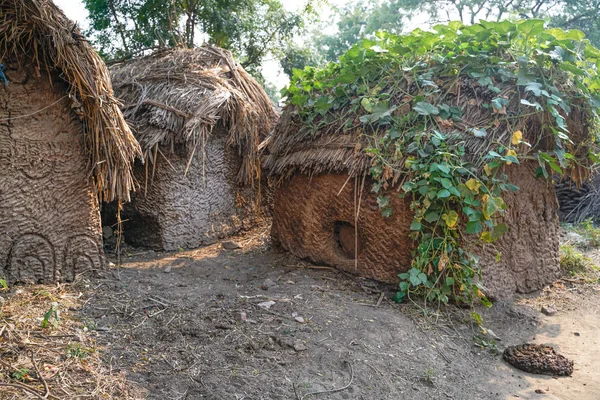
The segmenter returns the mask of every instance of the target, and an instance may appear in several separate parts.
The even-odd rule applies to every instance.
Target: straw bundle
[[[222,128],[229,136],[228,144],[236,147],[243,160],[238,176],[239,183],[249,184],[260,178],[260,167],[258,146],[262,138],[269,132],[277,117],[272,103],[258,82],[247,73],[233,58],[229,51],[210,46],[194,49],[176,49],[163,51],[147,57],[113,66],[111,71],[116,93],[124,103],[123,110],[126,119],[134,126],[137,138],[142,147],[145,159],[154,163],[160,147],[174,153],[178,149],[186,149],[190,161],[197,154],[203,155],[208,138],[215,128]]]
[[[112,90],[110,78],[106,66],[88,42],[81,36],[78,28],[49,0],[1,0],[0,5],[0,60],[9,60],[15,62],[33,61],[39,70],[58,75],[67,83],[73,110],[82,120],[84,128],[85,146],[90,158],[90,175],[94,177],[93,183],[100,200],[111,201],[117,199],[128,201],[130,191],[134,189],[134,182],[132,172],[132,164],[136,156],[141,155],[139,145],[132,134],[120,111]]]

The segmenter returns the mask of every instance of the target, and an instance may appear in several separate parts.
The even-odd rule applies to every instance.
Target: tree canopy
[[[246,68],[253,69],[260,65],[267,54],[279,52],[288,39],[298,32],[303,25],[303,15],[312,8],[310,2],[298,12],[287,11],[280,0],[83,0],[89,13],[90,27],[88,34],[102,55],[110,59],[126,58],[143,52],[144,50],[177,45],[192,46],[206,42],[231,50]]]
[[[416,17],[426,18],[429,26],[456,20],[468,25],[472,25],[480,20],[499,21],[512,18],[543,19],[548,26],[564,29],[578,29],[584,32],[592,44],[600,47],[600,0],[391,0],[371,1],[359,0],[336,9],[337,23],[337,32],[329,35],[323,34],[321,29],[315,30],[303,44],[286,49],[282,65],[286,73],[291,76],[292,68],[302,69],[305,65],[316,65],[335,60],[362,38],[374,38],[376,32],[381,30],[392,33],[399,33],[405,30],[410,21]]]

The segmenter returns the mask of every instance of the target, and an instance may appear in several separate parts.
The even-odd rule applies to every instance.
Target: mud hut
[[[558,44],[576,52],[575,44],[591,48],[578,34],[564,40],[567,34],[545,31],[542,21],[534,21],[536,32],[546,35],[536,39],[525,32],[531,22],[437,26],[435,32],[416,31],[406,36],[380,34],[380,40],[359,43],[336,62],[322,69],[297,71],[287,91],[288,103],[272,135],[265,141],[270,152],[263,166],[277,182],[274,197],[272,239],[297,256],[384,282],[398,283],[402,273],[401,291],[420,286],[428,289],[440,287],[434,300],[446,301],[451,294],[460,300],[471,298],[458,279],[475,286],[475,295],[499,298],[537,290],[559,277],[558,203],[552,183],[543,178],[558,169],[580,183],[589,173],[587,156],[597,124],[596,109],[589,92],[566,67],[560,71],[549,53]],[[540,49],[540,58],[527,64],[531,48]],[[538,82],[551,76],[555,80],[546,86]],[[482,274],[471,274],[474,264],[482,268]],[[564,154],[580,163],[567,165]],[[596,77],[593,66],[587,76]]]
[[[103,267],[103,260],[99,200],[127,200],[134,184],[132,173],[133,160],[140,150],[123,117],[113,96],[108,70],[94,50],[80,34],[76,26],[49,0],[7,0],[0,3],[0,78],[3,82],[0,86],[1,109],[0,114],[0,253],[0,278],[4,277],[9,283],[70,281],[78,273]]]
[[[124,104],[122,110],[142,147],[146,163],[135,166],[135,175],[142,188],[123,211],[125,239],[130,244],[162,250],[197,247],[251,226],[258,214],[257,209],[260,202],[261,167],[258,156],[258,145],[271,128],[276,118],[273,105],[262,88],[233,58],[230,52],[216,47],[204,46],[196,49],[177,49],[160,52],[151,56],[113,66],[111,70],[115,91]]]

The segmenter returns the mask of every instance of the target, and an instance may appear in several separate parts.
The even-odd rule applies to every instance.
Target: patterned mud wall
[[[204,163],[201,156],[194,158],[186,175],[187,156],[175,153],[165,154],[169,162],[159,153],[154,177],[152,181],[152,165],[149,164],[147,192],[145,194],[146,170],[142,165],[136,165],[136,178],[142,187],[134,195],[131,203],[126,205],[121,217],[127,221],[123,224],[125,240],[132,245],[153,248],[159,250],[175,250],[181,248],[195,248],[251,227],[254,222],[253,205],[256,198],[256,191],[251,188],[241,188],[236,184],[237,173],[241,160],[227,144],[226,134],[215,130],[206,144]]]
[[[408,236],[410,232],[409,227],[412,217],[408,202],[391,195],[394,212],[388,219],[382,216],[374,196],[369,196],[370,184],[366,182],[361,203],[358,224],[358,263],[354,259],[356,238],[355,231],[355,180],[348,180],[348,175],[334,174],[309,177],[305,175],[297,174],[275,190],[272,237],[285,248],[297,256],[310,259],[317,263],[329,264],[346,271],[377,280],[393,283],[399,282],[396,275],[409,269],[413,242]]]
[[[352,273],[390,283],[398,283],[397,274],[409,269],[414,243],[409,237],[409,226],[413,216],[408,202],[391,195],[394,214],[389,218],[383,218],[376,202],[376,197],[369,193],[370,184],[366,183],[361,203],[357,230],[354,221],[355,212],[354,181],[350,180],[341,192],[348,175],[322,175],[311,177],[298,174],[275,190],[275,198],[272,233],[274,241],[297,256],[333,266]],[[506,298],[516,293],[526,293],[541,289],[559,276],[557,203],[553,187],[544,180],[536,179],[531,165],[509,167],[507,173],[511,181],[522,188],[518,192],[506,194],[505,198],[509,208],[504,217],[504,222],[509,226],[508,232],[496,243],[482,247],[478,242],[470,246],[475,254],[479,254],[484,273],[483,281],[491,298]],[[358,263],[354,259],[356,242],[358,242]],[[500,260],[495,261],[499,252]]]
[[[73,119],[69,100],[60,81],[51,82],[45,73],[40,74],[34,70],[12,69],[8,66],[6,74],[11,83],[6,87],[0,84],[0,277],[5,277],[9,283],[44,283],[73,280],[76,273],[102,268],[104,260],[101,248],[100,217],[96,198],[87,182],[86,166],[87,158],[83,149],[81,124]]]
[[[503,196],[508,206],[503,218],[509,229],[497,242],[480,249],[475,249],[474,252],[480,255],[480,261],[483,266],[483,282],[491,298],[505,298],[514,293],[528,293],[542,288],[560,277],[559,256],[559,232],[558,203],[553,185],[542,179],[534,179],[536,163],[531,162],[520,165],[507,167],[506,172],[510,181],[519,187],[518,191],[505,193]],[[500,254],[500,260],[496,261],[497,254]]]

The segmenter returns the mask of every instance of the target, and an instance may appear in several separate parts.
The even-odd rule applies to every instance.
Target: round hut
[[[544,29],[543,21],[482,23],[467,27],[457,23],[435,26],[435,32],[415,31],[405,37],[381,33],[377,41],[362,41],[337,61],[321,69],[308,68],[296,72],[287,91],[287,106],[266,145],[270,153],[263,164],[275,181],[272,239],[295,255],[381,281],[400,284],[400,297],[420,288],[433,300],[447,301],[451,297],[466,303],[478,297],[500,298],[537,290],[559,277],[558,204],[553,185],[548,179],[556,170],[579,182],[590,173],[588,155],[597,124],[596,104],[592,98],[599,92],[590,82],[599,82],[592,61],[585,61],[588,54],[600,54],[579,33]],[[566,55],[559,59],[555,53],[562,51]]]
[[[99,200],[127,200],[134,183],[132,173],[133,158],[140,154],[139,146],[130,131],[113,96],[108,69],[74,24],[49,0],[7,0],[0,3],[0,92],[2,103],[0,114],[0,253],[0,278],[4,278],[11,284],[18,282],[44,283],[73,280],[76,274],[103,267],[103,260]]]
[[[135,176],[142,187],[123,211],[125,239],[129,244],[163,250],[198,247],[252,226],[259,214],[261,182],[261,167],[258,155],[258,145],[270,130],[277,117],[272,103],[260,85],[233,58],[229,51],[209,46],[193,49],[175,49],[160,52],[151,56],[113,66],[111,70],[115,91],[123,103],[122,110],[142,147],[146,163],[136,165]]]

